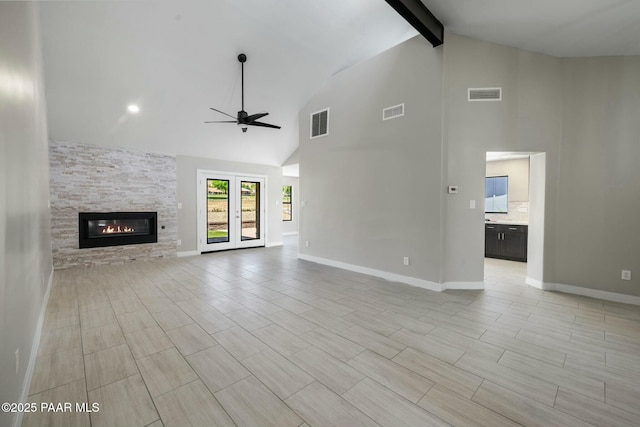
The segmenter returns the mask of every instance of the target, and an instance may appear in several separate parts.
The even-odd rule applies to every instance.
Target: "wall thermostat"
[[[458,192],[458,186],[456,185],[451,185],[453,186],[448,186],[448,193],[451,194],[457,194]]]

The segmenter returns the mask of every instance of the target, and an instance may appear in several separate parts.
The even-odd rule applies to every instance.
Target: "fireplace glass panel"
[[[110,237],[118,235],[125,235],[129,236],[140,235],[146,235],[150,233],[150,223],[149,219],[112,219],[110,220],[101,219],[97,220],[88,220],[88,239]]]

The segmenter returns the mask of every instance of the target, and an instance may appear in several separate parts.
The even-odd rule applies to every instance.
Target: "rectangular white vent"
[[[311,139],[319,137],[328,135],[329,123],[329,108],[325,109],[311,114],[310,137]]]
[[[501,101],[502,88],[498,87],[492,88],[468,88],[468,101]]]
[[[404,104],[400,104],[394,106],[383,109],[383,120],[387,120],[399,117],[404,115]]]

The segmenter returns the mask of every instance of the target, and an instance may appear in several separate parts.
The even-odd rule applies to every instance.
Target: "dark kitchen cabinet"
[[[489,223],[485,225],[485,257],[498,258],[517,261],[527,262],[527,252],[528,226],[524,225],[513,225]]]

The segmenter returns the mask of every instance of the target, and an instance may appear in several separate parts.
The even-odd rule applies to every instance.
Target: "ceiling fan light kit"
[[[248,126],[254,126],[278,129],[282,127],[275,125],[257,121],[259,119],[268,115],[270,113],[258,113],[250,115],[244,110],[244,64],[248,57],[242,53],[238,55],[238,60],[241,64],[241,109],[237,114],[237,118],[220,110],[213,108],[210,109],[234,119],[235,120],[215,121],[207,121],[204,123],[235,123],[241,127],[243,133],[247,132]]]

